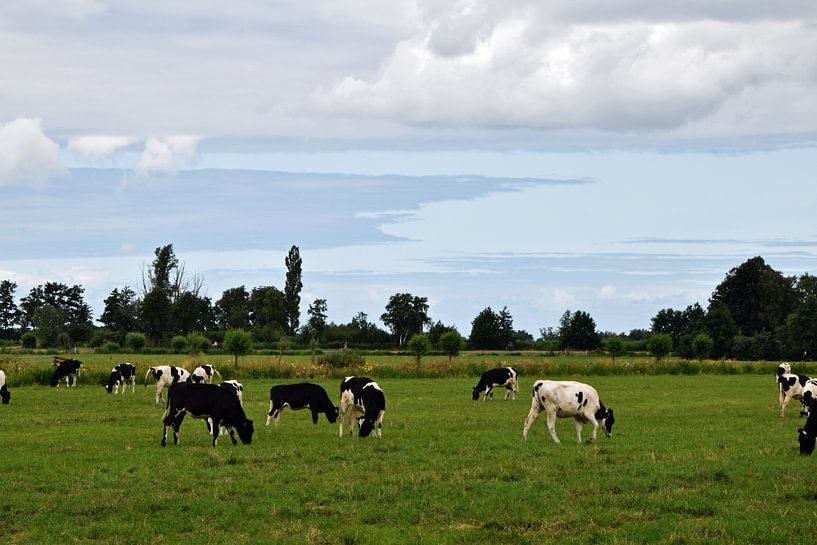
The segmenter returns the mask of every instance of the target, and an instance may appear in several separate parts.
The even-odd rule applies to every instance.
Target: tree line
[[[34,287],[18,304],[15,300],[16,284],[9,280],[0,281],[0,339],[28,347],[69,348],[83,345],[111,351],[122,349],[168,349],[176,352],[201,351],[230,339],[228,332],[246,332],[256,347],[389,349],[398,348],[421,354],[433,349],[452,355],[465,348],[491,350],[605,350],[614,357],[629,351],[652,351],[658,358],[673,352],[685,358],[803,359],[817,352],[817,278],[809,275],[786,277],[756,256],[730,271],[714,291],[705,310],[698,302],[682,310],[662,309],[651,319],[650,329],[636,329],[626,333],[599,332],[591,315],[582,310],[564,312],[557,326],[540,329],[538,338],[523,330],[514,330],[512,313],[505,307],[498,311],[488,307],[476,314],[467,338],[454,326],[430,319],[428,298],[400,292],[390,297],[380,318],[386,330],[373,323],[365,312],[359,312],[347,323],[328,322],[328,300],[317,298],[308,306],[306,323],[301,324],[302,261],[298,247],[293,245],[285,258],[286,276],[283,290],[272,285],[228,288],[216,302],[202,294],[203,278],[188,273],[175,254],[172,243],[155,249],[153,263],[142,271],[139,289],[126,286],[114,289],[104,301],[104,309],[94,326],[91,308],[84,300],[84,287],[51,282]]]

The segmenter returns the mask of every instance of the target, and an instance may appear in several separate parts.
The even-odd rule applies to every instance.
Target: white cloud
[[[40,119],[18,118],[13,121],[0,125],[0,186],[18,184],[42,184],[50,177],[62,176],[67,174],[67,170],[61,162],[59,155],[59,146],[44,133]]]
[[[523,4],[510,7],[504,12],[471,9],[459,18],[446,15],[398,44],[376,77],[347,76],[314,95],[317,105],[345,115],[385,119],[404,124],[499,128],[568,129],[593,129],[617,132],[648,132],[673,130],[708,118],[723,108],[738,112],[718,118],[718,132],[728,134],[783,131],[792,122],[797,130],[817,131],[817,113],[812,101],[803,99],[817,91],[817,35],[810,24],[796,20],[772,21],[722,21],[703,19],[662,22],[599,22],[559,24]],[[782,105],[776,99],[774,89],[796,98]],[[769,88],[774,92],[757,92]]]
[[[181,166],[190,165],[195,161],[197,153],[197,147],[201,137],[189,135],[178,135],[161,139],[157,138],[148,139],[143,152],[135,167],[136,172],[140,175],[161,174],[175,174]]]
[[[121,149],[136,143],[138,139],[124,136],[90,135],[71,138],[68,143],[68,150],[75,154],[93,158],[98,158],[110,155]]]

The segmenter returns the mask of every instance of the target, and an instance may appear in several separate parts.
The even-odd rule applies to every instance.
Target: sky
[[[327,299],[329,320],[344,324],[361,311],[377,322],[392,294],[405,292],[429,298],[429,316],[468,334],[472,319],[485,308],[510,310],[515,326],[537,336],[540,328],[555,327],[565,310],[589,312],[602,332],[647,328],[658,310],[703,304],[730,269],[757,255],[785,275],[817,274],[817,188],[817,2],[588,0],[429,1],[425,0],[235,1],[25,0],[0,4],[0,279],[16,282],[18,299],[47,280],[81,285],[98,318],[108,293],[124,286],[138,287],[156,248],[171,243],[188,273],[202,276],[206,294],[215,302],[227,288],[285,285],[285,254],[296,244],[303,260],[302,320],[315,298]]]

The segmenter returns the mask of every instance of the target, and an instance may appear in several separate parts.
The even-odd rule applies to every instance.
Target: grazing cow
[[[311,412],[313,424],[317,424],[320,413],[324,413],[330,423],[335,423],[338,416],[339,408],[333,405],[325,389],[318,385],[309,383],[298,383],[300,384],[279,385],[273,386],[270,391],[270,408],[266,422],[267,427],[274,418],[276,427],[279,425],[282,411],[285,407],[294,410],[309,408]]]
[[[781,417],[785,417],[788,403],[793,398],[803,402],[803,388],[810,379],[810,377],[804,375],[788,374],[783,374],[778,377],[779,392],[779,396],[781,408]]]
[[[214,374],[219,376],[220,379],[221,377],[220,373],[211,365],[208,364],[197,367],[196,368],[191,375],[190,380],[195,383],[201,383],[210,384],[212,383]]]
[[[791,372],[791,368],[790,364],[786,362],[782,362],[782,363],[778,365],[776,373],[777,377],[779,377],[783,375],[784,374],[790,374]]]
[[[817,398],[812,397],[809,402],[808,410],[809,414],[804,427],[798,429],[798,438],[801,455],[811,455],[815,448],[815,443],[817,443],[817,409]]]
[[[803,387],[802,400],[803,409],[800,413],[801,416],[808,416],[810,413],[810,403],[812,399],[817,398],[817,379],[809,379]]]
[[[484,394],[484,400],[487,400],[489,396],[493,400],[492,388],[502,386],[506,387],[505,401],[511,393],[514,401],[518,388],[518,373],[514,368],[509,367],[488,370],[483,373],[476,387],[473,388],[472,395],[472,400],[478,400],[480,395]]]
[[[244,389],[242,384],[235,380],[229,380],[220,383],[219,386],[227,389],[233,392],[238,398],[240,403],[243,408],[243,393]]]
[[[345,378],[340,387],[341,395],[341,402],[339,410],[340,427],[339,431],[340,437],[343,437],[343,425],[346,420],[350,435],[354,433],[354,426],[352,420],[357,412],[363,415],[358,418],[359,432],[359,437],[366,437],[374,431],[377,438],[382,436],[382,425],[385,409],[385,400],[382,390],[377,383],[366,377],[352,377]]]
[[[51,379],[51,387],[58,387],[60,382],[65,379],[67,387],[76,386],[78,375],[79,377],[80,371],[81,361],[73,359],[63,359],[57,366]],[[73,384],[71,381],[73,378]]]
[[[2,399],[2,404],[9,404],[11,396],[6,384],[6,375],[4,371],[0,369],[0,399]]]
[[[152,375],[156,386],[155,401],[157,404],[163,401],[162,391],[165,387],[169,387],[178,382],[186,382],[190,380],[190,375],[188,371],[179,367],[163,365],[149,368],[145,376],[145,386],[147,386],[147,377]]]
[[[587,423],[593,426],[591,436],[587,443],[593,443],[596,439],[597,430],[600,425],[606,437],[611,437],[612,427],[615,421],[612,409],[605,408],[604,404],[600,401],[597,391],[589,385],[572,381],[559,381],[539,380],[533,385],[531,409],[525,421],[523,431],[523,440],[527,439],[528,430],[544,409],[547,413],[547,426],[554,443],[560,443],[555,430],[555,422],[557,417],[562,418],[571,417],[575,419],[577,443],[581,443],[581,425]]]
[[[136,367],[130,363],[123,363],[113,367],[108,382],[104,387],[108,393],[117,394],[120,386],[122,387],[122,393],[124,396],[127,382],[132,383],[132,393],[135,393],[136,371]]]
[[[169,388],[167,410],[163,419],[164,426],[161,444],[166,446],[167,430],[172,424],[174,433],[174,444],[179,445],[179,429],[186,414],[199,419],[212,420],[213,448],[217,445],[218,433],[214,432],[222,426],[227,428],[233,444],[237,444],[234,431],[238,433],[239,437],[244,444],[250,444],[254,430],[253,422],[248,419],[236,395],[228,389],[217,385],[207,384],[198,384],[186,382],[179,382],[174,384]]]

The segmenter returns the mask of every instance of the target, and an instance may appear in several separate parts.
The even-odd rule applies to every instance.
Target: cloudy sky
[[[293,244],[300,248],[304,264],[303,312],[314,298],[328,299],[330,320],[347,323],[359,310],[379,318],[390,295],[402,291],[429,297],[431,317],[469,333],[471,319],[485,307],[510,309],[516,327],[536,334],[541,327],[555,326],[565,309],[589,311],[601,330],[622,331],[646,326],[660,308],[703,304],[729,269],[758,254],[787,275],[817,274],[817,167],[817,3],[806,1],[522,0],[490,1],[361,0],[249,2],[181,1],[27,0],[0,4],[0,276],[18,283],[18,297],[45,280],[82,284],[97,315],[111,289],[137,284],[156,247],[171,243],[189,272],[200,273],[213,301],[232,286],[284,285],[284,255]]]

